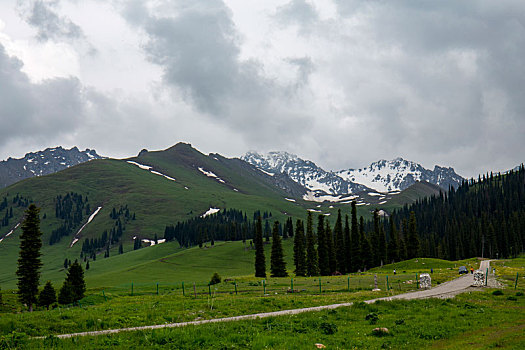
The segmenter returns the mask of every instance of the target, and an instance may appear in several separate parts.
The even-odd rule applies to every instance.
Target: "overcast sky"
[[[458,1],[242,0],[13,0],[0,2],[0,159],[23,156],[27,152],[60,145],[67,147],[94,148],[102,155],[117,157],[135,156],[141,149],[164,149],[180,141],[189,142],[204,153],[215,152],[231,157],[250,151],[284,150],[311,160],[328,170],[363,167],[378,159],[392,159],[399,156],[432,168],[435,164],[454,167],[463,177],[512,168],[525,160],[525,4],[521,1]]]

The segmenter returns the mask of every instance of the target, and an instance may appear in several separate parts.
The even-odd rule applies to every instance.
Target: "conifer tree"
[[[328,220],[326,220],[325,236],[327,244],[328,250],[328,256],[330,272],[330,275],[332,275],[336,272],[337,268],[337,260],[335,247],[334,240],[335,238],[333,234]]]
[[[350,232],[349,219],[348,215],[345,215],[344,237],[344,241],[345,249],[344,247],[345,255],[345,262],[346,271],[347,273],[352,272],[352,269],[354,258],[352,255],[352,243],[351,236]]]
[[[298,219],[296,223],[296,231],[294,237],[294,256],[295,272],[296,276],[306,276],[307,271],[306,270],[305,240],[303,222]]]
[[[419,251],[419,239],[417,231],[417,225],[415,216],[415,212],[411,211],[408,226],[407,250],[407,259],[417,258]]]
[[[379,247],[378,249],[380,262],[379,260],[380,265],[384,264],[387,258],[386,243],[386,236],[384,228],[384,226],[381,222],[379,229]]]
[[[73,295],[72,288],[71,284],[66,281],[65,280],[62,286],[59,291],[58,298],[58,303],[63,305],[72,304],[73,302]]]
[[[40,249],[42,245],[40,228],[39,209],[32,203],[27,210],[25,218],[22,227],[22,233],[20,237],[20,249],[18,263],[18,267],[16,274],[18,277],[18,292],[19,300],[28,307],[29,311],[33,311],[33,305],[37,300],[41,264],[40,255],[41,257]]]
[[[372,251],[372,262],[373,266],[379,266],[380,264],[381,259],[380,246],[380,241],[379,220],[378,209],[375,209],[373,213],[373,232],[370,238],[370,242]]]
[[[45,306],[49,311],[49,306],[57,302],[56,292],[51,282],[49,281],[48,280],[43,289],[40,293],[38,299],[38,305],[41,306]]]
[[[78,301],[83,298],[86,289],[86,285],[84,279],[84,272],[82,267],[76,259],[75,261],[70,267],[68,271],[65,283],[71,285],[72,301],[74,302]]]
[[[255,254],[255,277],[266,278],[266,269],[265,256],[264,252],[262,226],[261,218],[262,217],[258,216],[256,225],[255,229],[255,233],[254,242],[256,251]]]
[[[388,255],[387,262],[390,263],[398,262],[399,260],[399,239],[395,223],[394,214],[392,214],[389,219],[390,227],[390,237],[388,244],[388,250],[387,248]]]
[[[357,272],[357,270],[362,268],[363,264],[363,261],[361,253],[361,238],[358,226],[356,205],[356,201],[352,201],[351,208],[351,261],[350,272]]]
[[[318,258],[320,274],[324,276],[330,275],[329,249],[327,239],[325,233],[324,215],[320,214],[318,217],[317,236],[317,241]]]
[[[373,263],[372,253],[370,243],[368,239],[365,234],[364,227],[364,220],[362,216],[360,218],[359,232],[360,234],[360,241],[361,249],[360,247],[361,255],[361,263],[362,263],[361,267],[362,271],[363,271],[372,267]]]
[[[122,243],[120,243],[118,252],[119,254],[123,254],[123,247]]]
[[[336,257],[337,263],[336,270],[343,274],[347,273],[346,272],[345,246],[344,235],[343,231],[341,213],[340,208],[338,211],[338,216],[334,228],[335,243]]]
[[[320,274],[318,262],[318,253],[315,246],[315,237],[313,231],[313,220],[311,212],[308,212],[307,217],[306,240],[306,268],[308,276],[317,276]]]
[[[293,221],[291,217],[287,220],[289,220],[288,231],[288,235],[291,239],[293,237],[294,233],[293,225]],[[303,229],[303,234],[304,232],[304,227]]]
[[[288,276],[286,269],[286,264],[284,260],[284,255],[282,247],[281,238],[279,232],[279,222],[275,221],[273,226],[272,235],[271,265],[271,277],[284,277]]]

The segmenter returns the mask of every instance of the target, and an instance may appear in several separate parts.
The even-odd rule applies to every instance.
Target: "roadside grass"
[[[508,287],[515,288],[513,287],[524,289],[525,287],[525,257],[520,257],[513,259],[504,259],[491,262],[491,268],[496,268],[496,276],[499,281]]]
[[[500,347],[522,349],[525,345],[523,334],[525,296],[520,296],[510,302],[502,296],[495,296],[488,290],[463,294],[451,299],[434,299],[405,301],[377,302],[373,304],[357,303],[352,306],[338,309],[264,319],[145,331],[128,332],[92,337],[81,337],[63,340],[50,336],[44,339],[32,339],[18,330],[0,337],[0,345],[21,348],[56,348],[60,349],[79,348],[87,349],[128,348],[224,349],[229,348],[278,349],[315,349],[318,342],[329,348],[349,349],[353,348],[366,349],[390,348],[395,349],[445,348],[483,348]],[[373,328],[384,327],[388,329],[387,335],[374,335]]]

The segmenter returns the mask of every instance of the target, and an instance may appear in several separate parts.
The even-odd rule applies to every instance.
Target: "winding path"
[[[67,338],[85,336],[93,336],[104,335],[123,332],[149,330],[167,328],[174,328],[195,325],[258,319],[278,316],[299,314],[301,313],[325,310],[334,309],[341,307],[349,307],[354,303],[344,303],[305,308],[270,312],[237,316],[214,319],[174,323],[158,325],[143,326],[105,330],[74,333],[57,335],[58,338]],[[412,292],[389,297],[378,298],[365,301],[365,303],[372,303],[378,300],[385,300],[387,301],[399,299],[406,299],[404,300],[430,298],[449,297],[461,293],[473,285],[473,274],[467,274],[463,276],[442,284],[434,288],[428,290]],[[488,269],[490,265],[490,260],[483,260],[479,266],[482,271]]]

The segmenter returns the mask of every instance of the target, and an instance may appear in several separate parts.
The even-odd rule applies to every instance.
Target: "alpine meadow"
[[[0,349],[525,349],[525,118],[524,90],[525,6],[516,0],[424,3],[367,1],[274,0],[266,2],[160,0],[128,1],[31,0],[0,3],[0,276]]]

